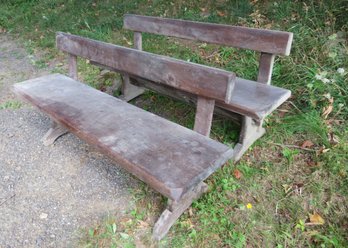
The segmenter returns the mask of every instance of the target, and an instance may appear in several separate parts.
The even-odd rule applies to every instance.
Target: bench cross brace
[[[193,189],[187,193],[178,201],[173,201],[169,200],[167,208],[163,212],[157,221],[154,226],[153,233],[153,239],[158,240],[162,239],[166,235],[170,228],[175,222],[183,213],[187,209],[189,208],[193,201],[197,199],[204,193],[208,190],[208,186],[203,181]]]
[[[51,127],[44,136],[43,136],[41,140],[45,146],[48,146],[54,143],[56,139],[57,139],[61,136],[67,133],[68,131],[67,129],[56,122],[52,120]]]

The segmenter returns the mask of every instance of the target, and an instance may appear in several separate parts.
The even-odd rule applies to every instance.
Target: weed
[[[22,105],[22,103],[18,101],[12,100],[5,102],[0,104],[0,110],[3,109],[17,109],[21,107]]]

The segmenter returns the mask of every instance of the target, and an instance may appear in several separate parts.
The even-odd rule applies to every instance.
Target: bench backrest
[[[77,79],[77,73],[76,56],[82,57],[96,63],[113,69],[114,70],[143,78],[182,90],[198,96],[198,101],[195,125],[195,130],[200,133],[205,135],[209,134],[214,107],[215,100],[219,100],[229,104],[231,97],[235,81],[235,74],[222,70],[171,58],[111,44],[61,32],[57,34],[56,41],[57,48],[69,54],[70,54],[69,71],[72,78]]]
[[[210,99],[221,100],[227,103],[230,102],[231,94],[233,89],[235,74],[230,72],[184,61],[168,57],[153,54],[133,49],[115,45],[64,33],[58,33],[56,42],[58,49],[63,51],[98,63],[129,74],[137,76],[170,86],[199,96],[203,96]]]
[[[163,35],[217,44],[253,50],[261,52],[259,67],[258,82],[270,84],[274,58],[275,55],[289,55],[293,36],[293,34],[288,32],[258,29],[226,25],[198,22],[165,18],[133,15],[124,15],[124,28],[135,32],[136,48],[141,49],[141,32]]]

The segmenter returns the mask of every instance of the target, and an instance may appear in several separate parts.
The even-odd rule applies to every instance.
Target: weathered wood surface
[[[186,209],[189,208],[193,201],[197,199],[204,193],[208,190],[208,185],[202,182],[192,189],[192,190],[185,194],[185,196],[177,202],[173,202],[169,205],[167,209],[165,209],[155,224],[153,231],[153,239],[158,240],[162,239],[166,235],[170,228]]]
[[[260,138],[265,134],[265,130],[262,126],[262,122],[258,123],[257,123],[252,119],[249,117],[243,116],[242,118],[242,122],[239,140],[237,144],[235,145],[234,149],[234,153],[233,160],[235,161],[239,161],[242,156],[254,142]]]
[[[142,33],[140,32],[134,32],[134,48],[138,50],[142,50]]]
[[[68,59],[69,76],[70,77],[74,79],[74,80],[78,80],[78,76],[77,63],[77,56],[75,55],[69,54]]]
[[[274,54],[262,53],[260,55],[259,65],[259,69],[257,81],[261,83],[265,83],[269,85],[271,84],[271,79],[273,68],[273,67],[275,56]]]
[[[215,100],[207,99],[202,97],[198,97],[197,102],[197,107],[196,111],[194,127],[194,131],[195,131],[205,136],[209,136],[211,128],[214,110],[215,102]]]
[[[145,89],[134,85],[129,82],[129,74],[126,74],[122,73],[124,74],[123,79],[123,83],[122,88],[121,90],[122,94],[119,98],[123,100],[128,102],[129,101],[144,93]],[[142,50],[142,34],[138,32],[135,32],[134,35],[134,48],[138,50]]]
[[[231,95],[234,87],[235,75],[234,73],[210,67],[149,53],[106,43],[64,33],[58,33],[56,41],[58,49],[71,54],[85,58],[90,60],[116,69],[124,72],[148,79],[155,82],[164,84],[198,95],[227,102],[231,101]]]
[[[46,113],[55,121],[66,127],[77,136],[98,148],[116,161],[117,163],[162,194],[175,201],[180,200],[182,196],[206,178],[233,156],[233,150],[227,146],[167,120],[122,101],[60,74],[54,74],[16,84],[13,91]]]
[[[261,120],[273,111],[292,95],[289,90],[270,85],[264,84],[249,80],[244,79],[237,77],[235,83],[231,98],[231,102],[227,104],[222,101],[216,101],[215,105],[225,110],[247,116],[257,120]],[[145,79],[131,76],[131,82],[144,86],[157,92],[190,102],[196,102],[196,97],[190,94],[166,87],[160,85]]]
[[[52,145],[55,141],[57,139],[61,136],[69,132],[68,131],[65,127],[64,127],[57,123],[53,121],[52,122],[51,127],[43,137],[41,140],[45,146],[47,146]]]
[[[230,46],[238,48],[250,49],[253,50],[272,54],[289,55],[293,38],[293,34],[288,32],[250,28],[226,25],[189,21],[156,17],[133,15],[124,15],[124,28],[127,29],[139,32],[144,32],[182,38],[187,39]]]

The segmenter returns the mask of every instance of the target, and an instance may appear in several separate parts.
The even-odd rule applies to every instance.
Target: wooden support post
[[[175,201],[170,201],[167,208],[163,212],[155,224],[153,231],[153,236],[152,236],[154,240],[161,240],[167,233],[171,227],[179,217],[183,214],[185,210],[189,208],[193,201],[197,199],[204,193],[208,190],[208,185],[203,182],[199,183],[194,189],[185,194],[179,201],[173,202]]]
[[[78,80],[77,63],[77,56],[70,54],[69,55],[68,59],[69,73],[69,77],[73,78],[74,80]]]
[[[48,146],[54,143],[56,139],[65,134],[69,132],[68,131],[67,129],[56,122],[52,120],[51,128],[48,131],[43,137],[41,140],[45,146]]]
[[[242,122],[240,135],[238,144],[234,148],[234,156],[233,158],[236,163],[251,145],[265,133],[265,129],[262,126],[263,120],[257,122],[250,117],[242,116]],[[259,69],[258,77],[257,81],[260,83],[271,84],[271,76],[272,74],[275,55],[267,53],[262,52],[260,56]]]
[[[261,53],[259,63],[259,70],[257,82],[269,84],[271,83],[271,78],[275,56],[274,54],[265,53]]]
[[[197,108],[195,117],[194,130],[195,131],[205,136],[209,136],[211,128],[214,110],[215,100],[209,99],[202,97],[198,97],[197,102]]]
[[[142,50],[142,33],[140,32],[134,32],[134,48],[140,50]]]
[[[265,129],[263,128],[261,123],[255,122],[252,118],[244,116],[243,117],[240,134],[239,141],[234,148],[234,150],[233,161],[236,162],[240,159],[247,149],[258,139],[265,133]]]
[[[130,83],[129,75],[128,74],[124,74],[123,77],[122,96],[119,98],[121,99],[128,102],[129,101],[144,93],[144,88],[137,86],[134,85]],[[140,50],[142,50],[142,33],[140,32],[134,32],[134,48]]]

